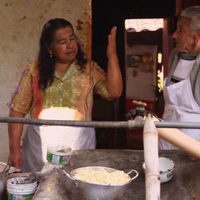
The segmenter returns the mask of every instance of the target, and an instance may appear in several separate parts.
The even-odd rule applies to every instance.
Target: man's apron
[[[200,108],[198,104],[196,102],[193,96],[190,82],[189,78],[174,84],[167,86],[164,87],[165,108],[164,112],[163,117],[164,120],[169,121],[196,122],[200,122]],[[183,132],[195,139],[200,141],[200,130],[198,129],[181,129]],[[169,143],[161,139],[160,140],[160,149],[176,149],[178,148]]]
[[[23,171],[31,171],[35,170],[36,171],[41,170],[45,162],[47,162],[47,149],[48,145],[63,145],[71,147],[73,150],[82,149],[94,149],[96,141],[95,140],[95,132],[94,128],[77,127],[61,126],[45,126],[29,125],[23,139],[23,144],[22,148],[23,152]],[[44,119],[52,119],[52,115],[51,111],[53,110],[54,115],[53,119],[56,120],[76,120],[76,119],[71,111],[69,115],[69,111],[58,109],[58,110],[50,108],[41,118]],[[50,115],[50,117],[47,116]]]

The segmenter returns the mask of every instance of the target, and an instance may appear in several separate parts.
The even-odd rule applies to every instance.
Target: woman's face
[[[78,51],[78,47],[77,40],[73,31],[71,27],[65,27],[67,28],[63,28],[59,29],[55,32],[53,41],[49,48],[49,53],[54,55],[56,62],[63,63],[65,64],[66,63],[70,64],[71,63],[76,59],[76,56]]]
[[[177,28],[175,32],[173,33],[173,37],[175,40],[176,47],[177,51],[182,52],[187,52],[191,53],[195,50],[196,46],[195,41],[195,31],[193,31],[190,27],[191,20],[188,18],[184,17],[180,17],[177,24]]]

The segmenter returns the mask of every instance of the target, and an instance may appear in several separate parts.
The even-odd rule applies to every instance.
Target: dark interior
[[[165,1],[153,0],[149,1],[145,0],[128,0],[124,1],[106,0],[94,0],[92,3],[92,57],[102,68],[106,70],[106,64],[107,60],[106,55],[107,37],[112,26],[117,26],[117,47],[121,70],[123,76],[124,88],[123,93],[119,100],[109,102],[97,96],[95,96],[93,111],[93,120],[102,121],[117,121],[126,120],[125,116],[128,111],[126,107],[126,85],[125,78],[126,76],[124,52],[124,19],[141,18],[166,18],[170,24],[168,32],[172,33],[175,28],[176,17],[175,16],[175,7],[176,5],[175,0],[169,0]],[[102,129],[96,129],[97,139],[97,148],[122,148],[141,149],[143,148],[142,139],[142,130],[138,129],[129,131],[125,129],[110,129],[104,128]],[[160,38],[162,38],[162,31],[158,30],[153,32],[135,33],[127,36],[128,41],[131,46],[132,43],[136,44],[139,41],[143,41],[144,44],[157,44],[161,49]],[[162,104],[160,110],[156,109],[156,112],[160,112],[160,116],[162,113]]]

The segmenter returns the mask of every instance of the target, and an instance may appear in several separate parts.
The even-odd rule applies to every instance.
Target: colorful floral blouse
[[[106,88],[105,82],[106,78],[105,73],[95,62],[92,61],[87,64],[85,69],[81,70],[76,63],[72,63],[66,73],[61,78],[55,71],[53,84],[47,88],[44,92],[38,89],[38,83],[37,68],[35,63],[30,64],[23,73],[16,91],[13,96],[9,107],[16,111],[26,114],[30,112],[31,117],[38,118],[39,113],[44,109],[54,107],[69,108],[77,110],[78,112],[82,114],[82,120],[91,120],[91,113],[93,102],[93,91],[94,91],[103,97],[108,99],[108,92]]]

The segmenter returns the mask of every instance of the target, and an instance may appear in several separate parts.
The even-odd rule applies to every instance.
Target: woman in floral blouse
[[[113,27],[108,37],[107,56],[108,60],[107,69],[107,74],[93,61],[86,59],[79,42],[74,32],[72,24],[64,19],[56,18],[48,21],[43,27],[40,39],[40,48],[38,58],[35,62],[29,64],[22,74],[18,87],[10,103],[10,117],[24,117],[29,113],[32,118],[41,119],[68,120],[91,120],[91,113],[93,102],[93,92],[97,93],[108,100],[120,97],[122,90],[122,79],[116,49],[116,27]],[[10,156],[9,154],[10,163],[17,168],[21,168],[26,171],[40,170],[46,161],[47,149],[48,145],[56,145],[60,144],[68,146],[74,149],[95,149],[95,135],[94,128],[58,126],[44,126],[30,125],[28,126],[23,139],[22,149],[20,143],[23,130],[23,124],[8,124]]]

